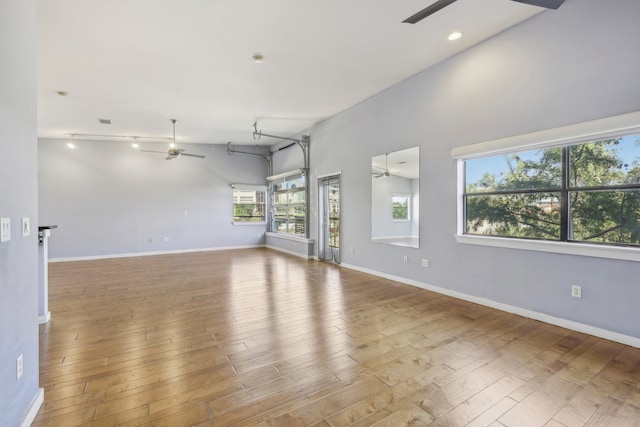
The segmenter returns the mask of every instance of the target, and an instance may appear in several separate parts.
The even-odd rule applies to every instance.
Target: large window
[[[233,220],[234,224],[251,223],[266,223],[266,186],[257,186],[233,184]]]
[[[616,245],[640,246],[640,133],[587,141],[563,146],[549,147],[464,160],[463,234]]]
[[[307,176],[302,170],[268,178],[271,190],[272,203],[271,206],[271,232],[276,233],[288,234],[299,237],[306,237],[307,227]]]

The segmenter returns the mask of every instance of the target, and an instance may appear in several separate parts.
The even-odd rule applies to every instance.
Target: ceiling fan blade
[[[166,154],[166,151],[161,151],[145,150],[138,150],[142,152],[146,152],[159,153]]]
[[[166,160],[170,160],[174,158],[174,156],[168,156],[164,159]]]
[[[406,23],[414,24],[431,15],[437,12],[443,8],[453,3],[458,0],[439,0],[426,8],[420,11],[408,18],[401,22]]]
[[[201,158],[205,158],[205,156],[203,155],[188,154],[183,152],[179,155],[183,156],[196,157]]]
[[[551,9],[558,9],[562,5],[565,0],[511,0],[518,2],[535,6]]]

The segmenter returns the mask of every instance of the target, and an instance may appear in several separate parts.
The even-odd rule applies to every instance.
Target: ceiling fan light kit
[[[167,152],[167,156],[164,160],[170,160],[175,158],[184,156],[191,157],[202,158],[206,157],[203,155],[189,154],[185,153],[186,149],[176,148],[175,137],[175,126],[178,119],[170,119],[173,126],[173,136],[171,144],[171,148]],[[139,150],[143,152],[166,153],[162,151],[147,150]]]
[[[385,171],[380,173],[372,172],[374,178],[388,177],[391,175],[389,170],[388,167],[388,157],[389,153],[385,153]]]

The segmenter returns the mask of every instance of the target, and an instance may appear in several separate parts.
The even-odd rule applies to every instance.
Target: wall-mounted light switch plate
[[[28,217],[22,217],[22,236],[25,237],[29,236],[31,232],[30,222],[30,218]]]
[[[6,242],[10,240],[11,238],[11,225],[10,218],[6,217],[0,219],[0,242]]]
[[[23,374],[23,354],[21,354],[17,357],[16,362],[16,380],[19,380]]]

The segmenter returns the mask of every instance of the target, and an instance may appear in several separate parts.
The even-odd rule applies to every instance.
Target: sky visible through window
[[[467,160],[465,163],[465,173],[466,177],[465,182],[469,184],[478,182],[486,172],[498,176],[506,176],[509,172],[509,161],[513,162],[510,157],[515,153],[507,154]],[[640,161],[640,134],[622,137],[618,145],[607,147],[608,150],[617,150],[617,154],[624,164],[630,165],[624,171],[628,170],[634,162]],[[541,158],[542,150],[530,150],[528,151],[523,151],[516,153],[524,160],[532,160]]]

